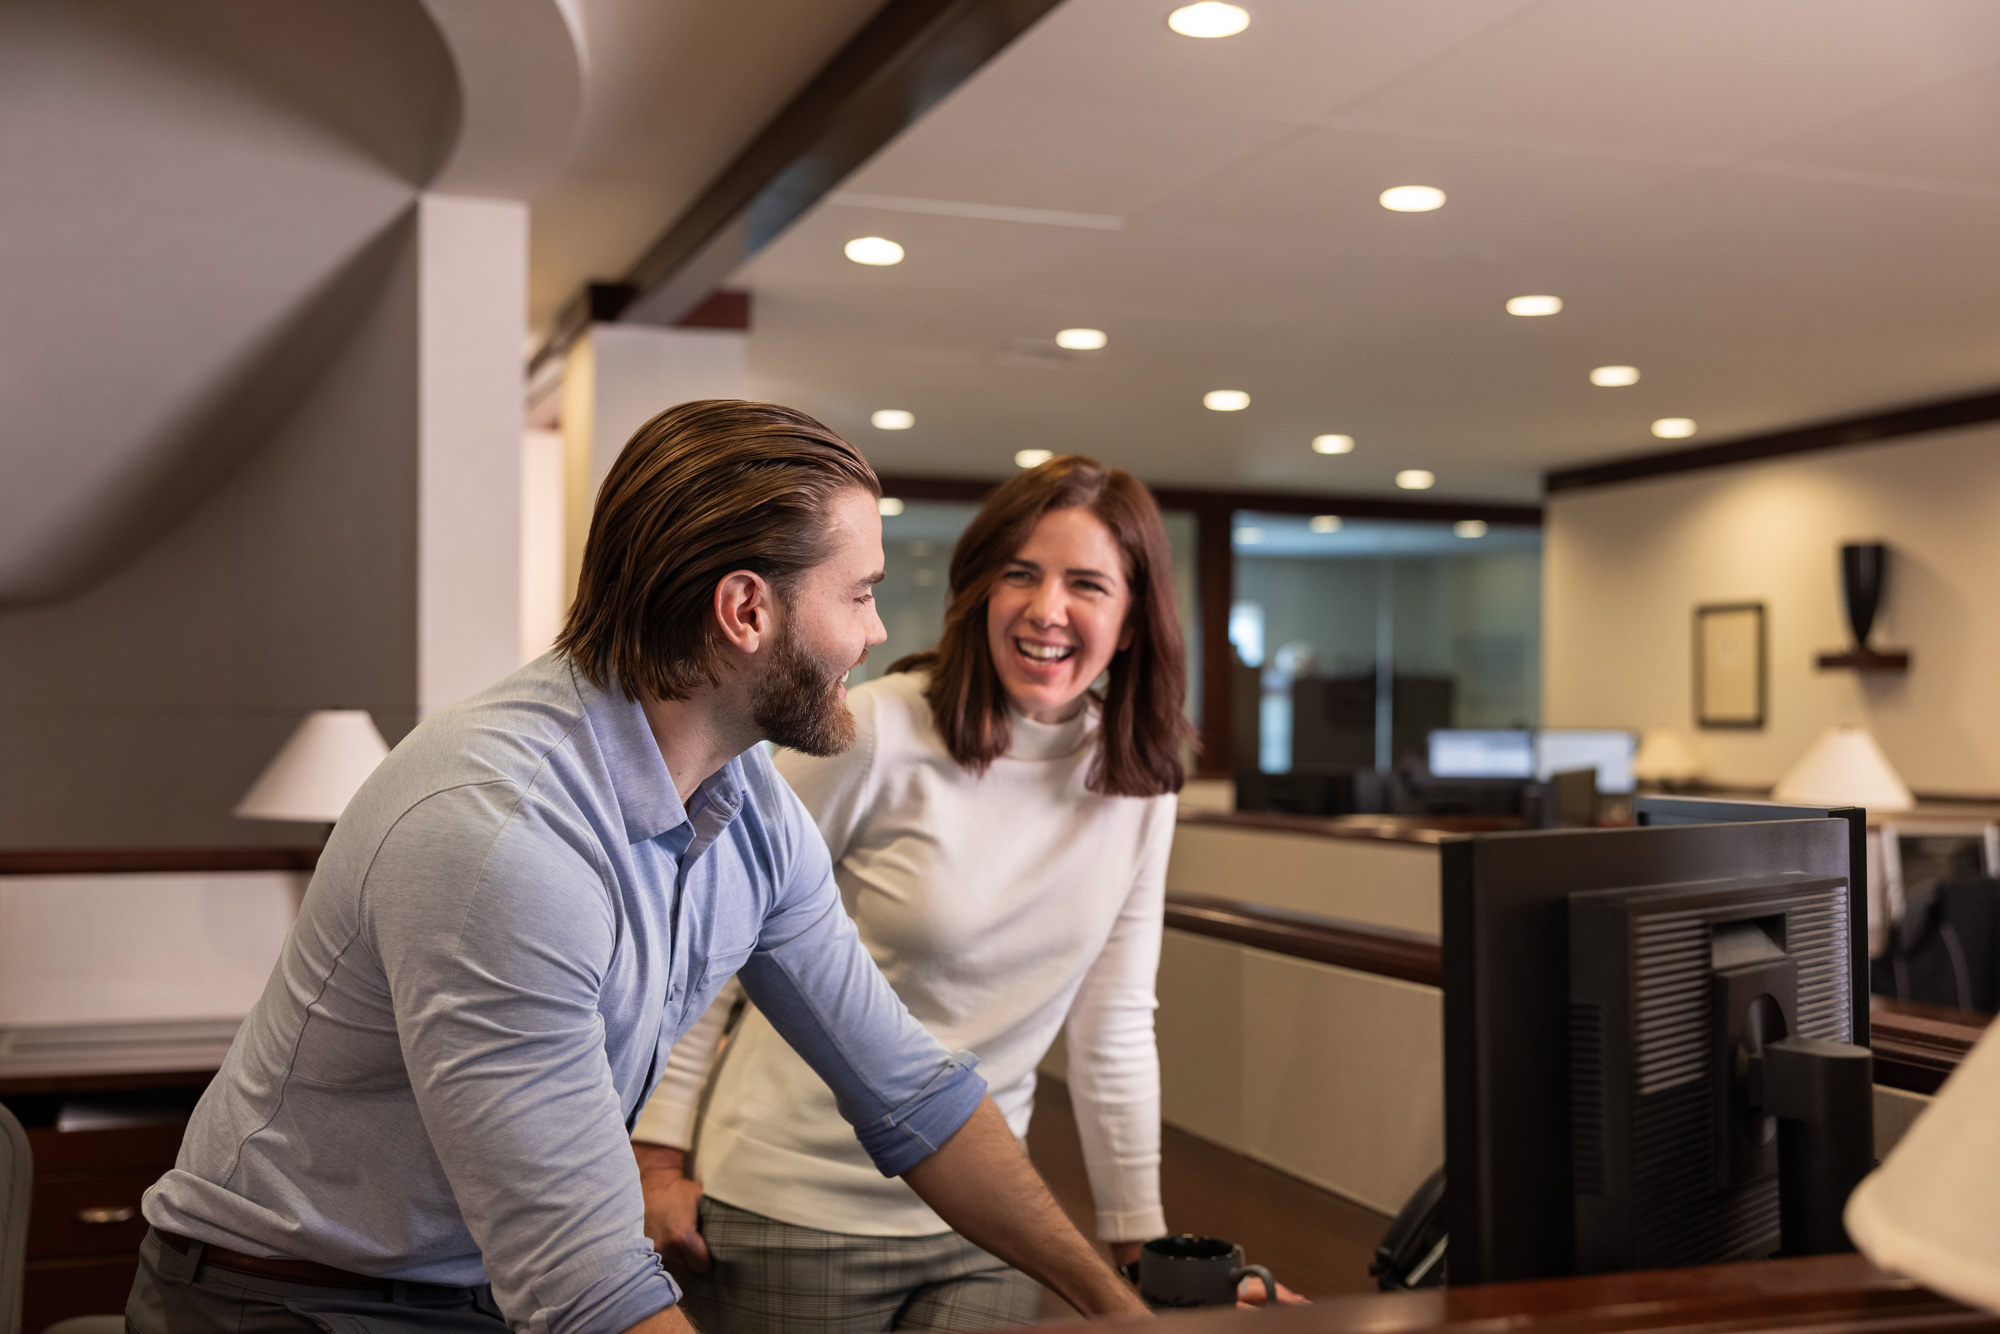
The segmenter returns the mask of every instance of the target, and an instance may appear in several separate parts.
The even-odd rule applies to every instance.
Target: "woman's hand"
[[[1262,1279],[1252,1276],[1244,1279],[1238,1286],[1237,1307],[1260,1307],[1266,1303],[1265,1288]],[[1294,1305],[1310,1304],[1307,1300],[1280,1283],[1276,1285],[1277,1304]]]
[[[644,1206],[644,1232],[669,1268],[704,1274],[710,1269],[710,1256],[699,1230],[698,1205],[702,1195],[701,1182],[685,1177],[685,1153],[680,1149],[634,1142],[633,1150],[639,1166]]]

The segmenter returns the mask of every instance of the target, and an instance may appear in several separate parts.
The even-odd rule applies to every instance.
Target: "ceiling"
[[[993,476],[1024,446],[1085,451],[1164,483],[1393,494],[1399,468],[1434,470],[1438,497],[1532,498],[1544,468],[1665,447],[1648,433],[1655,417],[1696,418],[1697,443],[1992,386],[2000,374],[2000,6],[1977,0],[1244,0],[1253,21],[1241,36],[1203,42],[1167,30],[1168,0],[1066,0],[737,275],[757,296],[750,362],[757,392],[822,414],[888,471]],[[1442,187],[1449,201],[1434,213],[1392,214],[1375,201],[1387,186]],[[889,236],[908,251],[900,266],[867,269],[842,258],[844,241]],[[1048,340],[1071,325],[1107,331],[1103,353],[1064,354]],[[1547,292],[1566,304],[1547,319],[1506,315],[1508,297]],[[1637,386],[1597,389],[1586,376],[1603,363],[1639,366]],[[1245,412],[1207,412],[1201,395],[1223,387],[1252,395]],[[879,407],[913,411],[915,429],[888,433],[867,424]],[[1356,437],[1352,454],[1314,455],[1307,441],[1329,431]]]
[[[620,279],[664,230],[879,8],[883,0],[760,0],[754,5],[711,0],[575,0],[588,60],[581,123],[561,173],[535,195],[531,204],[530,347],[541,344],[560,306],[591,281]]]

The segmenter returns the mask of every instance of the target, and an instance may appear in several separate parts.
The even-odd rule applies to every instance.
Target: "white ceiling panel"
[[[1245,0],[1253,21],[1243,36],[1205,43],[1169,33],[1164,2],[1069,0],[842,187],[904,198],[1116,215],[1123,230],[1099,230],[823,204],[739,275],[758,295],[750,361],[760,391],[823,414],[889,469],[991,475],[1024,446],[1087,450],[1161,482],[1383,492],[1401,468],[1432,468],[1443,496],[1528,498],[1545,468],[1660,446],[1647,427],[1657,416],[1693,416],[1699,442],[2000,383],[2000,134],[2000,5],[1952,0],[1554,1],[1514,4]],[[863,233],[892,236],[909,250],[903,265],[867,270],[842,258],[841,243]],[[1391,214],[1375,202],[1388,185],[1439,185],[1449,202],[1432,214]],[[1046,340],[1074,324],[1106,330],[1104,353],[1062,357]],[[1550,319],[1507,316],[1507,297],[1546,291],[1567,303]],[[1640,366],[1638,385],[1601,390],[1586,377],[1604,363]],[[1250,392],[1247,412],[1206,412],[1200,395],[1218,387]],[[866,417],[880,406],[915,411],[916,430],[875,432]],[[1356,436],[1353,455],[1315,456],[1306,442],[1323,431]]]

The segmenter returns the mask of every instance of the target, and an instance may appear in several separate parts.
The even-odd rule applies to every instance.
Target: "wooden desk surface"
[[[1857,1254],[1735,1264],[1689,1269],[1338,1298],[1276,1311],[1217,1310],[1168,1316],[1162,1330],[1182,1334],[1413,1334],[1417,1331],[1448,1331],[1452,1334],[1620,1334],[1624,1331],[1811,1331],[1815,1334],[1887,1334],[1891,1331],[1966,1332],[2000,1331],[2000,1317],[1965,1307],[1881,1271]],[[1097,1327],[1072,1321],[1046,1328],[1080,1330]]]

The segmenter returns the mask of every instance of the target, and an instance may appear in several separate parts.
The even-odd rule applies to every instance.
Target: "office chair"
[[[0,1334],[21,1334],[24,1268],[32,1175],[32,1154],[25,1131],[10,1110],[0,1104]]]

